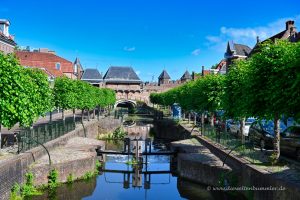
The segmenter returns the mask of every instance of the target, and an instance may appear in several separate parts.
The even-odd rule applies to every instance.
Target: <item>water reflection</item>
[[[135,200],[150,199],[156,200],[161,199],[168,199],[172,200],[181,199],[241,199],[226,193],[208,191],[206,185],[197,184],[178,178],[171,173],[170,156],[161,155],[149,156],[143,158],[144,163],[139,166],[127,165],[126,162],[132,158],[132,156],[122,155],[106,155],[103,169],[97,177],[87,182],[84,181],[76,182],[71,186],[64,185],[58,188],[54,198],[49,198],[49,194],[45,194],[37,199],[45,199],[70,200],[83,199],[87,200],[100,199],[114,200],[125,199]],[[136,126],[126,128],[131,139],[140,138],[145,139],[149,137],[149,132],[153,126],[152,124],[136,123]],[[169,141],[158,139],[154,137],[152,140],[151,151],[164,151],[169,149]],[[124,147],[122,141],[116,142],[106,142],[106,149],[118,151],[122,151]]]

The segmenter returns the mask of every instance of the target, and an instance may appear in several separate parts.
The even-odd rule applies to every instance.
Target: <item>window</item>
[[[61,69],[61,64],[60,63],[56,63],[56,69],[59,70]]]

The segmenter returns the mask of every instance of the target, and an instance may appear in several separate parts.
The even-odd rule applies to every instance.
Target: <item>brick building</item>
[[[103,87],[109,88],[115,90],[116,92],[117,99],[131,99],[142,100],[140,95],[142,91],[141,87],[142,83],[142,82],[138,76],[135,72],[132,67],[119,67],[111,66],[107,71],[103,78],[103,83],[104,81]]]
[[[259,44],[266,42],[268,40],[274,41],[277,39],[283,40],[287,40],[291,42],[296,42],[300,41],[300,32],[297,32],[297,27],[296,29],[294,21],[290,20],[287,20],[285,26],[285,30],[282,31],[274,35],[269,38],[265,39],[264,41],[260,41],[258,36],[257,39],[256,44],[250,53],[250,55],[257,52]]]
[[[30,51],[21,50],[23,51],[16,51],[16,55],[19,60],[21,65],[25,67],[29,67],[45,69],[51,73],[56,77],[60,76],[64,76],[64,75],[72,79],[76,79],[77,77],[74,72],[73,64],[72,62],[60,57],[56,55],[54,51],[50,51],[47,49],[38,49],[40,50]]]
[[[4,19],[0,19],[0,51],[4,52],[5,54],[9,53],[13,53],[17,44],[16,43],[13,36],[9,34],[9,29],[10,23],[9,21]]]

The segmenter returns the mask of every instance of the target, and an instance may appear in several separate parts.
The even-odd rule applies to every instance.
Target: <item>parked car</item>
[[[274,129],[274,122],[270,120],[269,121],[265,120],[260,120],[262,121],[256,121],[250,126],[249,131],[249,138],[254,144],[259,146],[262,149],[273,149]],[[281,133],[285,131],[286,127],[286,126],[281,120],[280,125],[280,131]]]
[[[233,121],[230,126],[230,132],[236,136],[238,136],[240,131],[240,122],[238,121]],[[243,132],[244,136],[248,136],[250,126],[254,121],[255,123],[255,118],[247,118],[245,122],[245,126]]]
[[[233,119],[227,119],[225,122],[224,126],[226,126],[226,131],[229,132],[230,130],[231,123],[233,122]]]
[[[280,140],[280,150],[282,153],[282,154],[293,157],[297,157],[295,158],[300,161],[300,126],[291,126],[286,129],[286,130],[282,132]]]

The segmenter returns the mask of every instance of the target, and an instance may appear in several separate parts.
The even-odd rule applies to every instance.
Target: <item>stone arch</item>
[[[134,109],[137,105],[136,101],[127,99],[120,99],[118,100],[117,100],[114,106],[115,109],[117,106],[121,104],[125,104],[126,105],[127,103],[128,107],[133,107]]]

